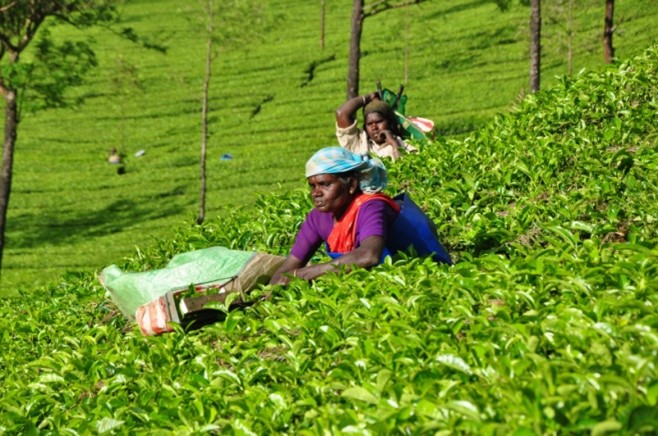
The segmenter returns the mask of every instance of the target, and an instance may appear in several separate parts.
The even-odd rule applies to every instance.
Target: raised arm
[[[375,93],[358,96],[347,100],[336,110],[336,122],[338,127],[342,128],[346,128],[353,124],[356,119],[356,112],[378,96]]]

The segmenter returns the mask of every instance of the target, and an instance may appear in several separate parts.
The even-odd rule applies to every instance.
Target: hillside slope
[[[464,139],[444,141],[390,167],[393,193],[403,188],[436,219],[443,239],[458,261],[453,267],[402,256],[375,268],[325,276],[312,283],[295,280],[287,288],[270,287],[272,298],[228,315],[226,321],[192,332],[144,338],[133,324],[127,324],[108,301],[93,274],[71,275],[59,285],[0,302],[0,422],[0,431],[15,434],[37,432],[198,434],[203,432],[229,434],[429,434],[652,434],[658,431],[658,373],[655,363],[658,350],[658,264],[657,237],[658,133],[656,126],[658,46],[613,71],[579,76],[533,98]],[[284,253],[309,206],[304,188],[260,198],[254,208],[234,210],[204,226],[184,230],[121,265],[132,270],[153,268],[180,251],[212,245]]]
[[[12,293],[48,282],[64,271],[94,271],[154,244],[154,238],[169,239],[177,227],[191,225],[197,209],[201,79],[205,44],[188,20],[198,1],[127,1],[123,13],[126,24],[153,41],[167,47],[166,55],[132,45],[103,30],[94,32],[100,64],[87,85],[75,92],[89,97],[82,107],[48,111],[25,117],[19,133],[1,293]],[[315,148],[333,143],[333,110],[344,100],[351,1],[343,0],[327,4],[325,48],[319,47],[319,3],[270,0],[262,5],[274,27],[255,41],[222,51],[216,63],[211,92],[211,139],[209,153],[208,217],[218,216],[239,204],[253,205],[257,194],[291,189],[303,182],[298,169]],[[362,91],[373,91],[376,80],[393,89],[404,82],[409,98],[408,113],[434,118],[440,135],[467,131],[512,108],[527,85],[527,36],[528,8],[517,6],[502,14],[492,2],[460,0],[449,2],[432,2],[367,18],[363,34]],[[658,8],[654,0],[641,0],[617,4],[618,28],[615,41],[619,58],[624,59],[655,40]],[[588,0],[575,5],[573,26],[573,69],[601,69],[600,29],[603,15],[599,1]],[[566,10],[545,9],[543,86],[548,89],[566,69]],[[119,176],[105,158],[113,145],[126,155],[126,174]],[[60,27],[52,30],[57,35],[84,39],[83,35]],[[142,149],[146,152],[140,159],[133,155]],[[220,160],[228,152],[233,160]]]

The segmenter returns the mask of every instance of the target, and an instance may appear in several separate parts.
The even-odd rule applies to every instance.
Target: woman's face
[[[307,178],[310,189],[310,194],[314,204],[315,208],[322,212],[329,212],[338,217],[343,214],[352,200],[356,191],[354,178],[349,178],[347,182],[334,175],[328,174],[321,174]]]
[[[389,125],[388,121],[381,113],[377,112],[369,112],[365,119],[365,128],[369,138],[376,142],[378,144],[382,144],[387,138],[383,135],[383,131],[389,130]]]

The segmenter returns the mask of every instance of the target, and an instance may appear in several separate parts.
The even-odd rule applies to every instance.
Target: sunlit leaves
[[[187,334],[179,328],[167,335],[145,338],[114,311],[94,276],[74,276],[37,294],[0,302],[4,317],[0,318],[0,429],[7,432],[150,433],[322,434],[333,433],[380,434],[563,434],[651,433],[656,431],[658,336],[658,276],[655,127],[655,49],[633,66],[623,65],[619,74],[592,75],[566,81],[564,87],[528,98],[514,116],[501,118],[466,140],[448,142],[391,164],[391,180],[408,191],[437,223],[440,235],[459,262],[450,267],[403,254],[375,268],[325,276],[311,283],[294,279],[288,287],[263,287],[254,297],[272,294],[246,310],[229,312],[224,321]],[[257,214],[236,210],[215,222],[185,230],[126,261],[129,270],[156,268],[179,252],[213,245],[286,254],[311,202],[302,188],[285,196],[261,197]]]

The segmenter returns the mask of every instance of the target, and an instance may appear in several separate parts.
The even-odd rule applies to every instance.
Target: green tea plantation
[[[199,0],[117,0],[122,22],[142,38],[167,50],[163,52],[132,43],[102,27],[80,31],[61,25],[46,27],[55,43],[92,41],[99,65],[65,95],[71,99],[83,98],[84,104],[23,114],[18,134],[0,282],[0,298],[48,285],[64,272],[92,272],[132,256],[137,246],[143,250],[159,238],[172,239],[176,228],[195,221],[199,208],[199,171],[202,83],[204,75],[206,42],[197,19],[201,9]],[[257,4],[263,21],[257,34],[240,42],[221,47],[213,65],[209,92],[206,218],[216,218],[238,205],[254,206],[259,194],[283,193],[303,185],[303,165],[316,149],[335,143],[335,111],[345,99],[352,0],[311,1],[249,0]],[[405,84],[407,114],[435,120],[437,137],[462,137],[490,122],[497,113],[506,113],[528,92],[528,27],[530,10],[525,1],[431,0],[368,17],[363,27],[360,93],[374,92],[377,80],[393,91]],[[560,76],[604,69],[601,38],[605,8],[602,0],[552,0],[543,6],[541,87],[548,90],[557,84]],[[658,41],[658,2],[654,0],[616,1],[614,43],[617,61],[630,59]],[[106,160],[111,147],[123,154],[124,173]],[[323,43],[321,47],[321,5],[325,5]],[[461,190],[464,186],[460,176],[454,182]],[[509,8],[503,11],[496,4],[508,3]],[[439,172],[449,181],[453,173]]]
[[[186,333],[180,330],[157,337],[145,337],[119,314],[92,273],[71,274],[56,285],[0,301],[0,434],[233,434],[237,435],[414,434],[542,435],[565,434],[656,434],[658,430],[658,248],[658,98],[658,46],[605,72],[580,74],[521,102],[512,113],[499,117],[467,137],[419,144],[421,152],[390,165],[390,194],[405,190],[437,223],[442,239],[456,261],[452,267],[404,255],[371,269],[325,276],[312,283],[296,280],[287,287],[262,287],[253,296],[271,291],[272,297],[243,311],[230,311],[225,321]],[[134,271],[163,266],[175,253],[215,245],[285,254],[310,205],[301,178],[299,188],[286,194],[260,196],[254,209],[235,210],[202,226],[182,229],[178,234],[142,250],[120,266]]]

